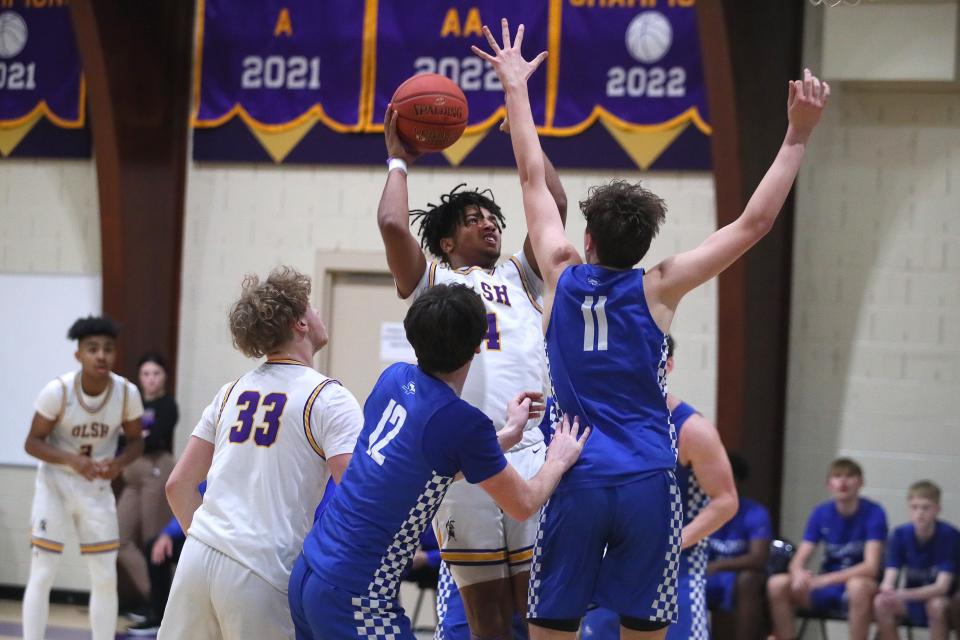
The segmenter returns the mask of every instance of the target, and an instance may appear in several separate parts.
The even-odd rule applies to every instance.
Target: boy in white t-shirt
[[[32,555],[30,575],[23,600],[23,631],[25,640],[42,640],[49,611],[49,595],[64,545],[67,523],[72,520],[91,575],[90,620],[93,640],[113,640],[117,618],[116,561],[119,544],[116,505],[111,483],[129,463],[141,455],[143,448],[140,420],[143,410],[141,398],[135,385],[111,371],[116,355],[115,342],[120,329],[107,317],[88,317],[77,320],[68,331],[68,338],[78,342],[76,357],[82,369],[59,376],[45,386],[35,404],[35,413],[25,445],[26,452],[40,460],[32,511]],[[127,439],[123,452],[116,456],[121,429]]]

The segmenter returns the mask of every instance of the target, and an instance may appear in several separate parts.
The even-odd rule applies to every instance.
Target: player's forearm
[[[933,583],[919,587],[902,589],[899,593],[904,600],[911,601],[925,601],[933,598],[947,595],[950,589],[952,581],[952,574],[946,574],[946,578],[941,578],[942,574],[938,574],[937,580]]]
[[[553,493],[566,469],[561,463],[548,458],[535,476],[526,482],[526,489],[521,497],[520,504],[520,510],[515,514],[508,514],[515,519],[521,521],[527,520],[542,507]]]
[[[775,159],[751,197],[739,220],[750,225],[760,237],[764,235],[772,226],[780,212],[799,172],[806,149],[806,140],[792,133],[793,129],[788,129],[787,135]]]
[[[121,453],[116,458],[117,463],[122,467],[125,467],[141,456],[144,452],[145,444],[144,439],[141,437],[134,440],[127,440]]]
[[[68,452],[51,445],[45,439],[30,436],[26,439],[24,450],[30,455],[42,461],[54,464],[69,465],[76,458],[78,454]]]
[[[407,174],[397,168],[388,172],[387,179],[379,204],[377,214],[378,225],[386,241],[388,232],[401,232],[409,234],[409,214],[407,180]]]
[[[709,563],[708,565],[710,572],[737,571],[749,570],[756,571],[762,571],[766,569],[766,559],[759,554],[747,553],[739,556],[719,558]]]
[[[529,101],[528,89],[525,83],[512,86],[505,86],[506,102],[510,124],[510,135],[521,184],[539,183],[545,180],[545,166],[543,153],[536,130]]]
[[[722,526],[726,522],[735,515],[738,507],[736,494],[723,493],[712,497],[710,501],[699,514],[684,527],[681,534],[682,548],[686,549],[695,545]]]
[[[171,476],[166,485],[166,494],[169,504],[183,531],[188,532],[195,512],[202,502],[202,497],[197,487],[197,483],[192,484],[186,479],[181,479]]]
[[[826,586],[836,584],[842,584],[855,577],[869,577],[874,578],[877,574],[877,568],[871,563],[865,561],[847,568],[833,572],[822,574],[816,577],[821,586]]]

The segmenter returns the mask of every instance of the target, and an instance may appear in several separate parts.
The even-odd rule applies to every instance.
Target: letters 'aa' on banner
[[[34,3],[26,1],[1,0],[0,5],[0,154],[8,156],[43,117],[54,127],[69,129],[83,129],[85,122],[85,86],[70,19],[69,9],[65,3]],[[46,155],[42,148],[30,155]]]
[[[504,113],[502,88],[489,64],[471,54],[470,45],[488,47],[480,27],[489,25],[499,39],[500,17],[507,17],[513,28],[525,24],[524,52],[529,58],[546,49],[551,56],[529,82],[534,118],[550,156],[560,166],[702,169],[709,167],[708,122],[694,0],[442,0],[412,4],[406,0],[264,0],[251,7],[227,0],[201,0],[198,32],[200,57],[196,75],[195,157],[204,160],[263,160],[263,149],[274,161],[354,163],[381,162],[384,149],[379,135],[386,106],[396,87],[414,73],[435,72],[451,78],[463,89],[469,104],[469,122],[463,138],[443,154],[429,155],[420,162],[439,164],[513,165],[508,138],[494,132]],[[252,147],[242,141],[252,133],[260,144]]]

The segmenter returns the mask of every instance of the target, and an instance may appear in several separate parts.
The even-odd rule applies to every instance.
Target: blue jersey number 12
[[[404,423],[407,413],[404,407],[391,399],[386,407],[376,428],[370,436],[366,452],[380,466],[384,465],[385,457],[381,452],[398,434]],[[388,423],[394,426],[381,439],[380,437]]]

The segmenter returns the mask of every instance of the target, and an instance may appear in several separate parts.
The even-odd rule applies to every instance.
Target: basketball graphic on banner
[[[0,58],[11,58],[19,54],[23,49],[27,41],[27,27],[26,23],[18,13],[11,11],[0,13]]]
[[[639,62],[649,64],[657,62],[666,55],[672,45],[673,35],[673,30],[669,21],[663,14],[657,11],[647,11],[637,15],[630,23],[626,32],[626,43],[629,53]]]

